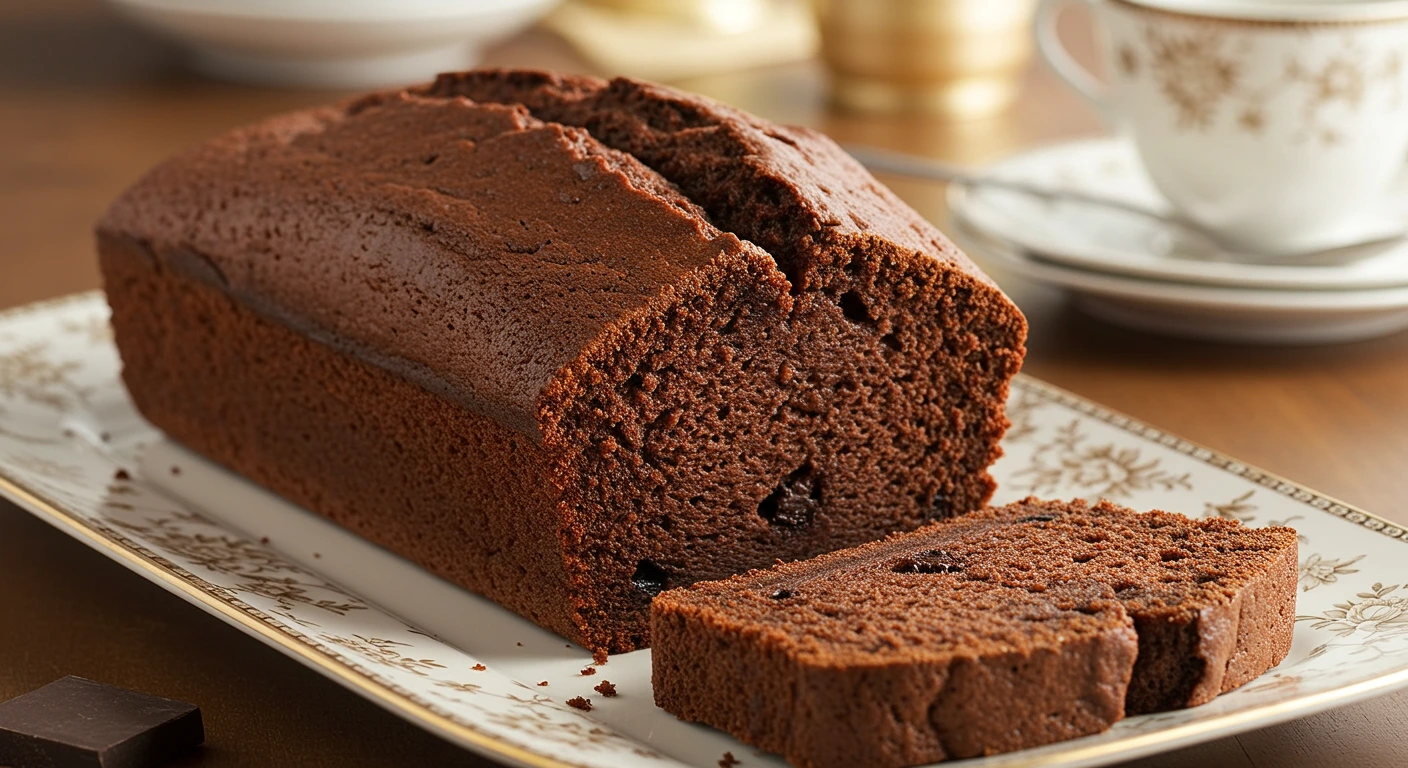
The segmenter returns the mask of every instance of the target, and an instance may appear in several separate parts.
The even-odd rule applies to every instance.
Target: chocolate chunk
[[[912,573],[935,574],[958,573],[963,571],[961,563],[946,551],[939,549],[929,549],[911,556],[898,559],[892,566],[891,570],[897,573]]]
[[[811,523],[820,507],[820,486],[815,468],[810,464],[806,464],[786,476],[759,505],[758,514],[774,526],[797,527]]]
[[[158,765],[201,744],[205,737],[199,708],[189,704],[94,682],[80,677],[68,676],[27,694],[0,704],[0,765],[16,768],[136,768]]]
[[[640,591],[652,597],[663,591],[666,587],[668,575],[661,567],[648,560],[641,560],[638,565],[632,577],[632,583]]]

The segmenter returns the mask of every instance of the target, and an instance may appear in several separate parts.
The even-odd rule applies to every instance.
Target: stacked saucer
[[[1080,308],[1092,316],[1127,327],[1171,335],[1248,343],[1286,344],[1339,342],[1384,335],[1408,328],[1408,239],[1370,248],[1357,259],[1337,264],[1317,264],[1313,261],[1246,264],[1212,252],[1202,245],[1180,240],[1179,229],[1151,218],[1081,203],[1055,202],[995,187],[951,185],[949,192],[950,232],[961,245],[1007,271],[1069,291]],[[1120,201],[1163,213],[1171,209],[1144,173],[1132,144],[1119,138],[1068,142],[1020,154],[987,169],[989,177]],[[1402,183],[1365,225],[1364,240],[1403,230],[1408,222],[1408,185]]]

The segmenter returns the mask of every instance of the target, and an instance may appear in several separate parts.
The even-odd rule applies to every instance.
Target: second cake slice
[[[1289,650],[1294,613],[1297,545],[1295,532],[1286,528],[1251,529],[1227,520],[1196,520],[1165,512],[1140,513],[1110,504],[1058,503],[1028,499],[844,551],[662,594],[652,604],[653,685],[657,704],[684,719],[710,724],[805,768],[852,765],[903,766],[1021,749],[1104,730],[1125,714],[1197,705],[1255,677],[1279,662]]]

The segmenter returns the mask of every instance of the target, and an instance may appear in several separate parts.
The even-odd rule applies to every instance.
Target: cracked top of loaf
[[[543,439],[546,393],[585,372],[573,365],[625,342],[626,324],[648,318],[708,270],[727,269],[785,312],[798,292],[820,289],[862,254],[886,264],[969,275],[972,290],[1013,312],[1005,298],[965,256],[824,136],[805,129],[777,126],[705,98],[630,79],[608,81],[528,71],[483,71],[443,76],[433,84],[279,116],[208,141],[155,168],[113,204],[99,226],[99,236],[136,240],[165,266],[217,285],[241,301],[322,341],[387,367],[536,439]]]

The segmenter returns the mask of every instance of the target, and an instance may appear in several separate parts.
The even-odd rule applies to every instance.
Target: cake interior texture
[[[705,99],[645,83],[498,71],[444,76],[434,84],[287,115],[225,134],[159,166],[117,200],[99,227],[99,251],[127,386],[142,414],[176,440],[305,507],[600,653],[627,651],[647,644],[650,598],[666,589],[853,545],[981,507],[994,490],[986,468],[998,455],[1008,383],[1021,364],[1026,325],[1019,312],[960,252],[825,138],[808,130],[777,126]]]
[[[1165,512],[1140,513],[1108,503],[1028,501],[989,509],[854,548],[661,594],[653,608],[653,683],[657,704],[685,719],[707,723],[807,768],[861,764],[899,766],[1015,750],[1102,730],[1124,715],[1199,705],[1279,664],[1289,650],[1294,617],[1297,539],[1287,528],[1250,529],[1227,519],[1196,520]]]

